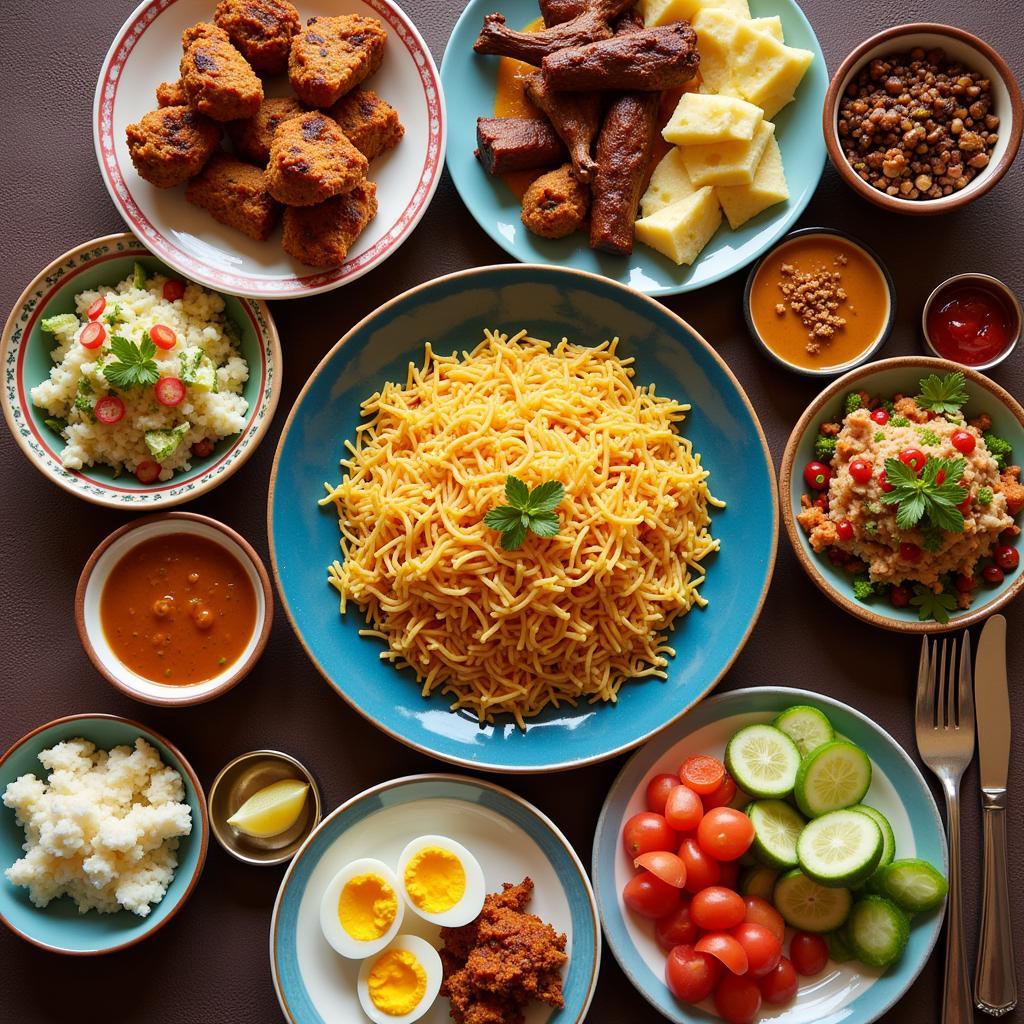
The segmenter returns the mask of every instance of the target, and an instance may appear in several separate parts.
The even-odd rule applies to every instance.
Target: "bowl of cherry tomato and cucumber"
[[[848,1024],[868,1024],[890,1008],[909,987],[931,952],[941,923],[946,893],[946,853],[941,821],[927,785],[901,747],[870,719],[846,705],[799,689],[764,687],[710,697],[632,756],[611,788],[595,833],[592,876],[608,945],[634,986],[666,1017],[681,1024],[707,1020],[709,1014],[732,1024],[778,1019],[797,1024],[815,1024],[842,1009]]]

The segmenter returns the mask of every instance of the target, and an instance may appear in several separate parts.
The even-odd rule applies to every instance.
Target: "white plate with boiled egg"
[[[557,827],[532,805],[502,787],[461,776],[434,774],[399,778],[364,791],[328,815],[293,858],[278,893],[271,926],[270,953],[274,983],[285,1018],[294,1024],[361,1024],[449,1024],[449,1001],[441,995],[440,928],[466,925],[479,915],[486,895],[530,876],[535,888],[527,910],[567,936],[562,1009],[531,1002],[526,1015],[527,1024],[582,1024],[596,987],[601,951],[600,928],[593,891],[579,859]],[[404,976],[418,979],[414,986],[393,983]]]

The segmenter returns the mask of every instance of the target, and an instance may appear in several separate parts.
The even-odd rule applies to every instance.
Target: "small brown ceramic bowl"
[[[797,518],[802,508],[801,497],[814,495],[804,482],[803,471],[808,462],[817,460],[814,448],[821,422],[841,422],[846,394],[862,390],[877,398],[889,398],[895,394],[918,395],[922,378],[956,372],[964,374],[968,399],[962,410],[968,419],[987,413],[993,433],[1009,442],[1017,453],[1024,451],[1024,409],[1009,393],[985,375],[948,361],[916,355],[877,361],[852,370],[826,388],[806,409],[794,428],[785,449],[780,469],[779,491],[786,531],[802,568],[827,598],[864,622],[895,631],[913,634],[934,633],[971,626],[1011,602],[1024,588],[1024,559],[997,584],[982,582],[980,568],[991,563],[991,557],[981,559],[974,571],[979,584],[970,607],[963,610],[956,605],[957,594],[951,582],[945,587],[948,621],[921,617],[927,597],[908,582],[912,602],[899,607],[893,604],[889,592],[873,595],[862,601],[855,598],[853,580],[866,566],[855,573],[833,563],[825,552],[815,552]],[[1018,552],[1024,554],[1021,536],[1009,542]],[[1024,519],[1023,512],[1016,517],[1019,525]]]
[[[138,519],[110,534],[97,548],[84,567],[77,588],[75,602],[75,620],[83,646],[98,671],[118,690],[139,701],[160,706],[185,706],[205,702],[229,690],[248,674],[262,654],[269,636],[273,615],[273,594],[268,574],[259,555],[245,539],[225,525],[209,517],[185,512],[168,512]],[[246,572],[255,594],[256,614],[252,635],[240,656],[212,678],[192,684],[167,684],[144,677],[131,669],[116,656],[104,632],[100,613],[101,595],[112,570],[121,559],[138,544],[158,536],[182,533],[193,534],[217,543],[235,558]]]
[[[961,208],[987,192],[1002,178],[1014,160],[1020,145],[1024,117],[1019,86],[1007,62],[986,42],[966,30],[937,23],[913,23],[887,29],[869,38],[850,53],[832,77],[823,108],[823,130],[829,157],[844,181],[862,196],[877,205],[894,212],[922,216],[938,214]],[[999,137],[988,164],[960,191],[932,200],[914,200],[890,196],[862,180],[845,157],[838,133],[838,108],[847,87],[856,74],[873,59],[912,50],[916,47],[943,49],[949,57],[990,79],[995,113],[1000,118]]]

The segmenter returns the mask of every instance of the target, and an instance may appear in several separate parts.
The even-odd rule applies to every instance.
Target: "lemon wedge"
[[[243,834],[256,838],[268,838],[284,832],[295,824],[304,806],[309,785],[297,780],[286,779],[271,784],[261,789],[247,799],[226,822]]]

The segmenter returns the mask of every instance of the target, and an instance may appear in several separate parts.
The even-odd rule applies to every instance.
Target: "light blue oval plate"
[[[887,732],[860,712],[844,704],[806,690],[777,687],[759,687],[715,695],[634,755],[625,765],[608,794],[595,834],[591,869],[604,931],[612,952],[638,991],[669,1020],[682,1024],[706,1024],[713,1012],[680,1004],[663,983],[665,956],[655,941],[653,923],[634,916],[621,901],[622,887],[633,872],[621,842],[622,824],[633,814],[644,809],[644,791],[649,780],[659,772],[675,772],[684,758],[701,752],[721,757],[730,736],[741,727],[758,722],[769,722],[778,712],[793,705],[812,705],[826,714],[837,732],[861,746],[873,760],[873,779],[865,801],[888,817],[896,838],[896,857],[920,857],[949,873],[943,827],[932,794],[913,761]],[[851,962],[839,966],[833,962],[815,979],[803,979],[796,1000],[786,1007],[763,1006],[758,1020],[790,1024],[869,1024],[891,1008],[916,979],[937,941],[945,907],[914,917],[909,944],[901,960],[884,972]]]
[[[498,245],[519,261],[572,267],[598,273],[651,295],[669,295],[698,289],[730,275],[749,264],[785,234],[807,206],[822,176],[826,155],[820,120],[829,78],[825,61],[813,29],[795,0],[749,0],[753,17],[780,15],[786,44],[812,51],[816,56],[800,85],[794,101],[780,111],[775,122],[791,199],[763,212],[734,232],[722,226],[691,268],[681,267],[639,242],[629,258],[591,251],[582,232],[560,240],[541,239],[526,230],[521,221],[520,202],[500,178],[487,175],[474,155],[477,117],[493,117],[499,57],[475,54],[472,47],[486,15],[500,8],[512,28],[523,28],[538,17],[537,0],[470,0],[453,30],[444,55],[441,72],[449,127],[447,166],[460,195],[477,222]]]
[[[432,281],[395,298],[352,329],[322,361],[300,394],[284,428],[273,467],[268,505],[268,530],[275,578],[286,612],[308,654],[331,685],[363,715],[393,737],[441,759],[494,771],[533,772],[574,767],[618,754],[666,726],[711,689],[737,656],[758,616],[774,565],[778,516],[774,472],[759,423],[741,387],[717,354],[683,321],[654,300],[603,278],[570,270],[515,264],[467,271]],[[473,715],[449,712],[447,698],[423,698],[410,670],[400,672],[380,660],[381,642],[358,635],[364,621],[357,609],[340,619],[336,592],[327,585],[327,566],[340,555],[338,522],[333,508],[319,508],[324,482],[337,480],[344,441],[355,436],[361,402],[390,381],[405,379],[409,361],[421,362],[426,341],[443,353],[475,348],[486,327],[528,331],[538,337],[593,345],[619,335],[621,356],[636,358],[637,384],[656,383],[659,393],[693,404],[683,428],[710,473],[710,490],[729,505],[712,517],[712,533],[721,540],[721,552],[707,561],[708,575],[700,593],[711,603],[679,620],[671,641],[680,653],[668,666],[668,680],[631,681],[621,688],[617,705],[551,708],[532,720],[524,733],[509,722],[481,728]]]
[[[371,855],[395,868],[404,845],[422,834],[440,834],[463,844],[480,862],[487,892],[500,891],[503,882],[519,883],[528,875],[536,885],[528,910],[566,935],[569,960],[563,972],[564,1008],[553,1011],[535,1004],[528,1018],[533,1024],[582,1024],[596,985],[601,953],[601,938],[594,895],[582,864],[559,829],[535,807],[514,794],[493,784],[459,776],[434,774],[394,779],[358,794],[326,817],[297,853],[283,879],[275,904],[270,937],[271,968],[280,1004],[290,1024],[321,1024],[362,1020],[356,988],[360,964],[337,956],[324,939],[319,922],[320,896],[335,873],[354,859]],[[407,912],[400,931],[413,933],[439,947],[439,930]],[[450,1020],[448,1000],[440,998],[422,1019],[422,1024],[444,1024]]]
[[[0,796],[8,783],[27,773],[45,780],[46,769],[40,764],[37,754],[59,742],[81,737],[106,750],[119,745],[132,745],[140,735],[158,750],[164,763],[180,773],[185,787],[185,800],[192,812],[192,833],[179,841],[177,869],[164,897],[144,919],[126,910],[115,914],[81,913],[69,897],[62,897],[39,909],[29,901],[28,890],[12,884],[0,873],[0,918],[14,933],[45,950],[74,955],[93,955],[113,952],[133,945],[160,929],[181,908],[198,881],[205,861],[209,834],[206,801],[198,777],[179,751],[160,735],[131,720],[112,715],[82,714],[58,719],[35,730],[16,742],[0,759]],[[0,804],[0,872],[23,855],[24,829],[16,824],[14,812]]]

